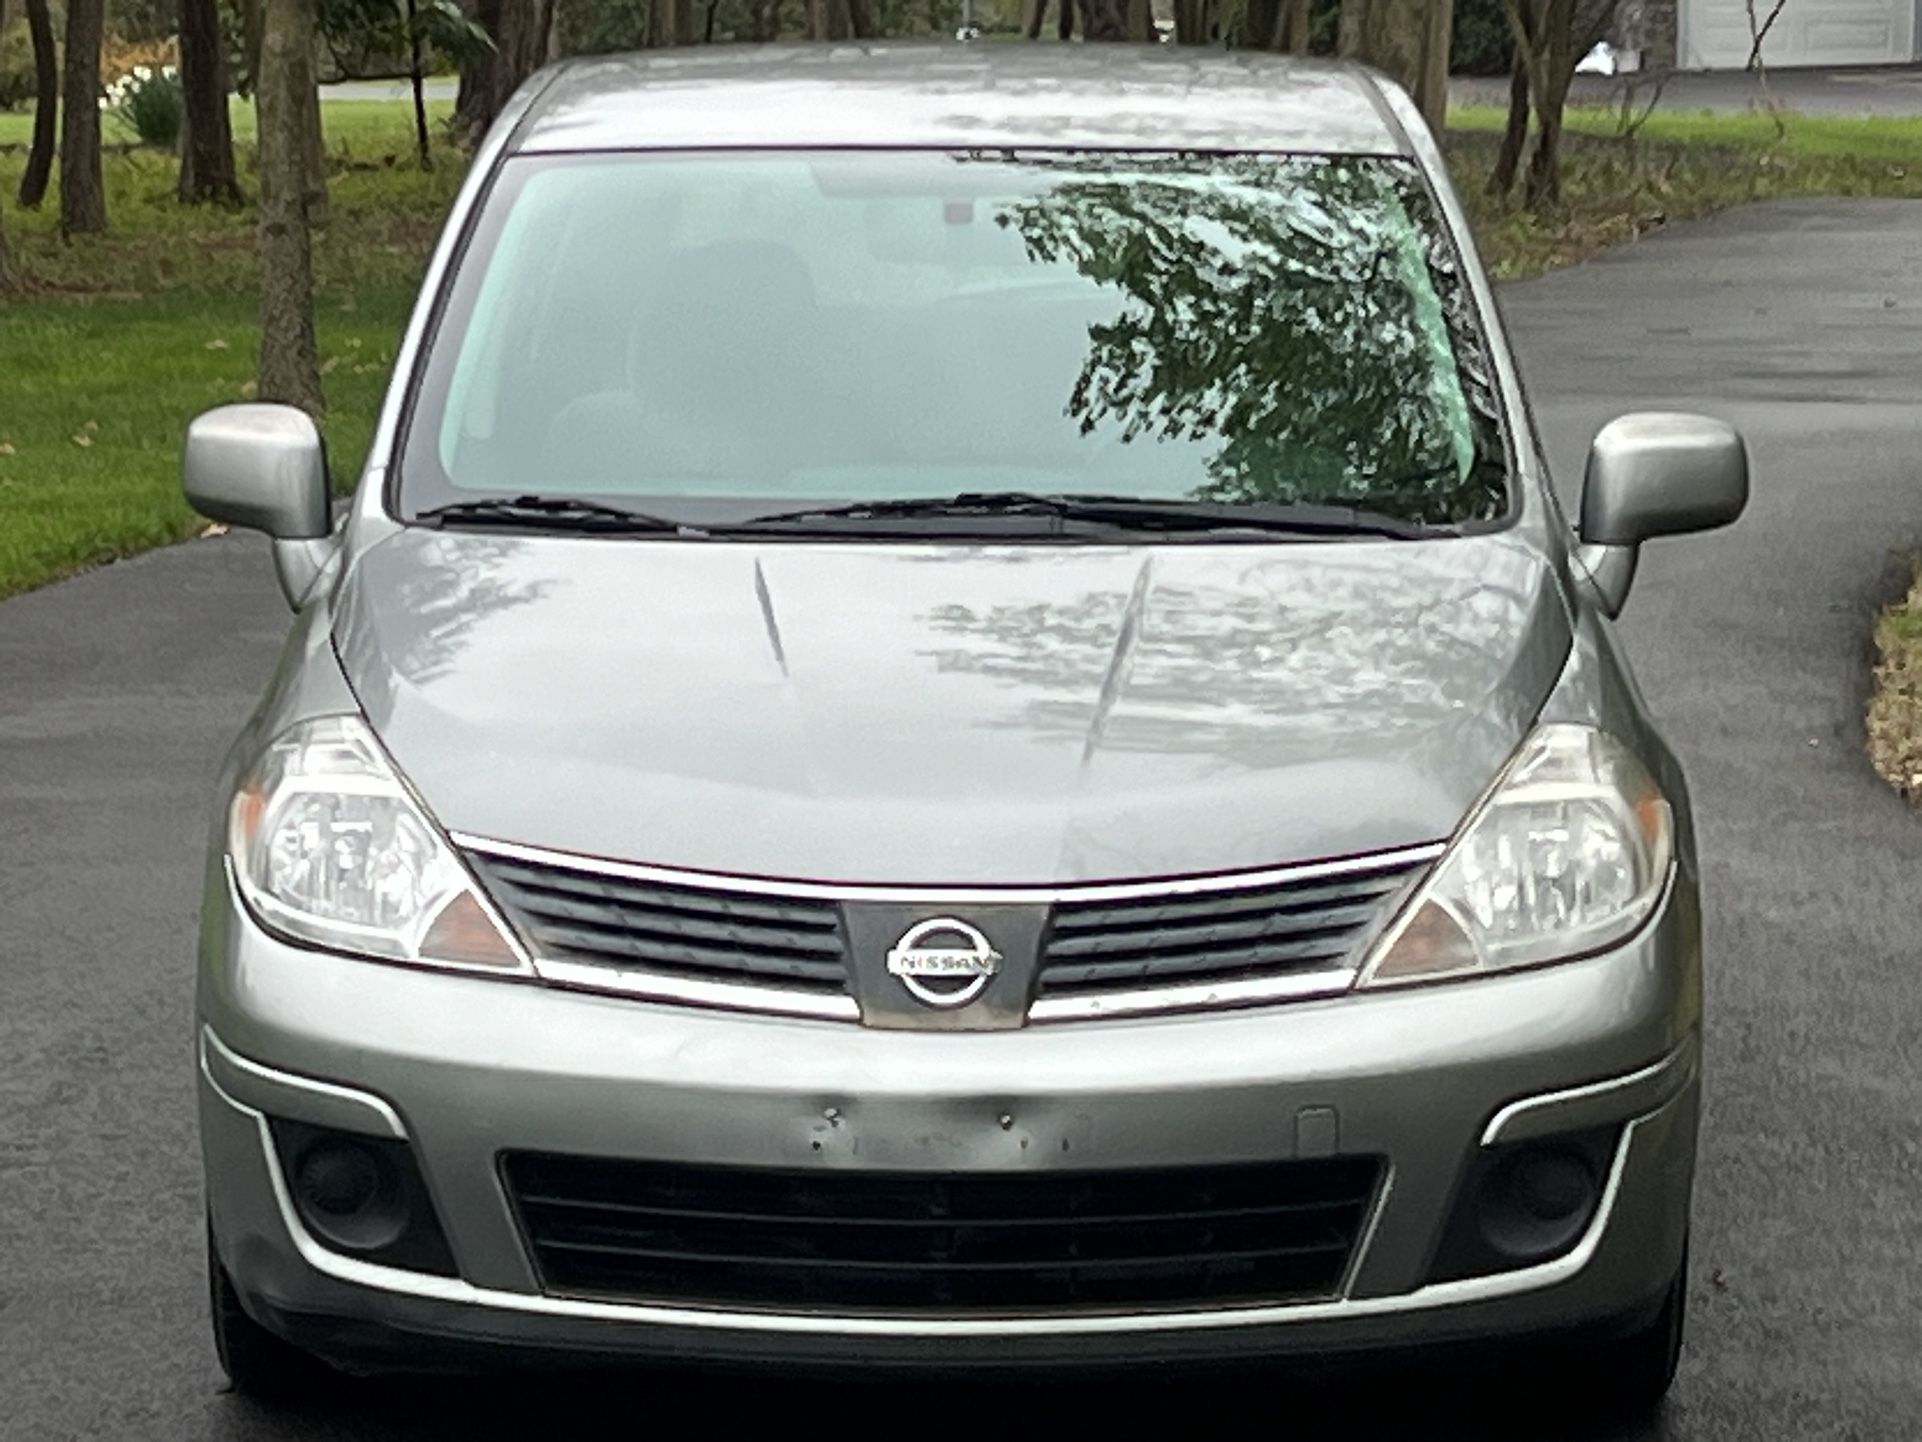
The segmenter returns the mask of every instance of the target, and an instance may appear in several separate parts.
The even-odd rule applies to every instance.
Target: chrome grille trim
[[[1049,906],[1212,895],[1390,869],[1427,867],[1444,853],[1445,842],[1269,869],[1142,881],[1039,886],[957,887],[798,881],[739,876],[611,860],[453,832],[449,837],[464,853],[640,882],[772,898],[841,902],[890,902],[932,907],[1001,903]],[[1363,957],[1357,953],[1335,966],[1300,973],[1037,997],[1030,1005],[1029,1022],[1044,1024],[1236,1008],[1341,995],[1350,990]],[[735,1011],[845,1022],[859,1022],[860,1006],[853,996],[749,982],[723,982],[600,963],[582,963],[535,953],[532,966],[543,982],[567,989]],[[1383,924],[1392,919],[1384,902]]]
[[[460,849],[511,859],[665,885],[820,900],[894,902],[935,906],[996,903],[1052,905],[1061,901],[1100,902],[1239,890],[1431,862],[1440,856],[1446,845],[1440,841],[1389,851],[1268,869],[1130,882],[1073,883],[1053,886],[968,886],[838,883],[782,880],[627,863],[575,853],[560,852],[454,832],[449,836]]]

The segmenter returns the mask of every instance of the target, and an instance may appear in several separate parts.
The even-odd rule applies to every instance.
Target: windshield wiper
[[[960,494],[944,498],[904,498],[766,514],[734,524],[732,530],[832,529],[844,525],[877,522],[1035,516],[1139,531],[1224,533],[1230,532],[1423,539],[1450,532],[1390,515],[1351,507],[1270,503],[1245,504],[1082,494],[1044,494],[1010,491]]]
[[[449,503],[421,511],[416,519],[438,525],[495,526],[606,534],[666,533],[701,539],[709,532],[667,518],[585,498],[531,495],[496,497]]]

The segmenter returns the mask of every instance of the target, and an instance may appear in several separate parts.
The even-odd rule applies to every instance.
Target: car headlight
[[[1357,985],[1383,987],[1500,971],[1587,956],[1626,939],[1651,916],[1666,885],[1673,855],[1672,808],[1644,766],[1617,738],[1590,726],[1557,723],[1540,726],[1532,733],[1377,946]]]
[[[264,926],[294,940],[377,958],[495,972],[529,972],[528,960],[431,819],[400,777],[364,723],[354,717],[332,716],[302,722],[276,738],[245,774],[231,803],[228,850],[241,896]]]

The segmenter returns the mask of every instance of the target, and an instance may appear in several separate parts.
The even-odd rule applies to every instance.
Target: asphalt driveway
[[[1904,1438],[1922,1426],[1922,1209],[1916,1117],[1922,1113],[1921,823],[1878,784],[1858,751],[1869,618],[1922,528],[1922,205],[1806,203],[1761,207],[1673,233],[1507,294],[1552,451],[1571,483],[1592,426],[1633,405],[1700,405],[1748,428],[1758,459],[1756,502],[1744,525],[1725,536],[1653,546],[1623,627],[1643,684],[1693,775],[1707,879],[1711,1022],[1691,1348],[1666,1418],[1637,1435],[1675,1439]],[[741,1386],[673,1376],[596,1386],[514,1382],[348,1387],[304,1413],[271,1417],[222,1394],[204,1325],[189,1036],[191,953],[208,784],[220,753],[270,670],[286,620],[258,540],[192,542],[0,604],[0,1438],[396,1438],[632,1434],[694,1416],[712,1428],[755,1408],[842,1428],[926,1430],[947,1407],[999,1428],[1052,1421],[1083,1431],[1162,1419],[1201,1432],[1256,1429],[1350,1437],[1589,1436],[1554,1405],[1500,1418],[1424,1392],[1299,1379],[1145,1389],[1131,1381],[1014,1389],[991,1377],[935,1395],[794,1383]]]

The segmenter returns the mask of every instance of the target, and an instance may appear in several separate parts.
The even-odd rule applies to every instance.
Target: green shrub
[[[178,139],[183,124],[184,101],[177,69],[172,66],[155,67],[140,65],[109,85],[101,101],[101,108],[115,112],[131,127],[143,143],[172,147]]]

